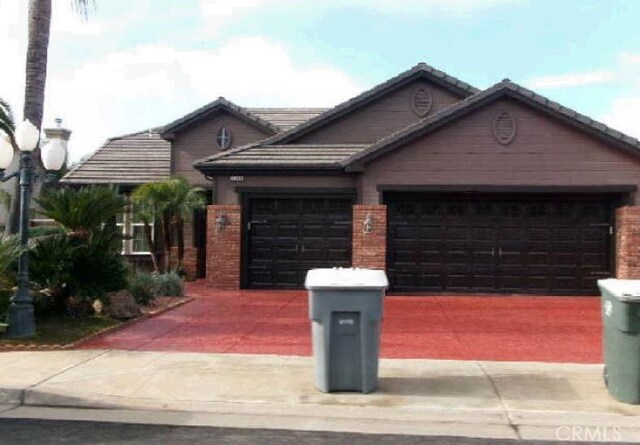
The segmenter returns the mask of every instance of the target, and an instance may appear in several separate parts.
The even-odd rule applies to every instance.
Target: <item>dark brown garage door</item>
[[[385,197],[388,205],[388,272],[393,291],[422,292],[478,292],[529,293],[559,295],[580,295],[597,293],[596,280],[611,275],[611,229],[613,209],[613,197],[557,194],[549,195],[460,194],[448,195],[429,195],[391,194]]]
[[[352,201],[351,197],[324,197],[311,196],[307,197],[274,198],[256,197],[248,199],[245,216],[245,238],[243,284],[245,288],[302,288],[307,271],[313,268],[349,266],[351,261]]]

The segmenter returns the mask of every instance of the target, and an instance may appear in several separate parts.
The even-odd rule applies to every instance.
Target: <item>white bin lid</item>
[[[600,288],[608,291],[612,295],[622,301],[629,302],[640,302],[640,280],[605,279],[597,280]]]
[[[335,268],[315,269],[309,270],[306,277],[305,286],[308,289],[327,289],[331,288],[340,289],[353,289],[357,288],[368,289],[386,289],[388,285],[387,277],[384,271],[380,270],[353,268],[339,268]]]

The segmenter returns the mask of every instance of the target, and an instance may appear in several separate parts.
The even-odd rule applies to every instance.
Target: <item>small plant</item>
[[[154,276],[156,287],[155,291],[157,296],[161,296],[182,297],[184,294],[183,282],[180,276],[177,273],[173,272],[171,273],[163,274]]]
[[[129,280],[128,291],[134,299],[136,303],[143,305],[149,304],[156,296],[156,279],[152,274],[146,273],[138,273]]]

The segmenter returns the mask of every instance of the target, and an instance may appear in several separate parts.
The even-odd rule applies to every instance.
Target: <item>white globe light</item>
[[[64,146],[60,139],[52,139],[41,149],[41,156],[42,162],[46,170],[56,171],[61,169],[64,163],[66,156],[66,151]]]
[[[14,150],[8,138],[9,137],[0,137],[0,170],[6,170],[10,165],[13,159],[14,154]]]
[[[39,139],[40,133],[38,129],[28,120],[24,120],[23,122],[19,123],[16,127],[14,134],[14,138],[18,147],[22,151],[29,152],[33,151],[36,147]]]

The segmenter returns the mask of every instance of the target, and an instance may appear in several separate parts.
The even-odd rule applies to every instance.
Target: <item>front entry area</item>
[[[391,289],[396,292],[455,292],[516,293],[558,295],[588,295],[597,293],[596,279],[613,276],[612,253],[613,214],[617,197],[608,194],[458,193],[409,193],[389,192],[383,197],[388,207],[387,266]]]
[[[353,199],[350,195],[329,196],[325,193],[321,194],[267,196],[263,195],[248,195],[244,200],[243,228],[244,234],[242,287],[260,289],[303,289],[307,271],[313,268],[336,267],[349,267],[351,263],[352,211]]]

